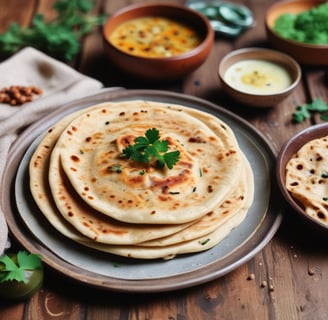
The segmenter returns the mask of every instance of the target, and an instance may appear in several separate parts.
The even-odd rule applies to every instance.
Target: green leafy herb
[[[120,173],[122,172],[122,166],[120,164],[116,164],[114,165],[110,167],[109,166],[109,170],[113,172]]]
[[[324,178],[328,178],[328,172],[323,172],[325,173],[322,173],[321,177]]]
[[[97,25],[101,25],[105,20],[106,16],[93,16],[87,15],[93,6],[93,1],[85,0],[58,0],[54,5],[57,15],[54,19],[49,22],[44,21],[43,15],[38,13],[33,17],[32,24],[28,27],[21,27],[16,23],[12,23],[6,32],[0,35],[0,51],[3,56],[9,56],[21,49],[27,46],[31,46],[40,50],[56,58],[69,61],[80,51],[80,42],[81,38],[93,30]]]
[[[165,164],[170,170],[178,162],[180,154],[179,150],[168,152],[168,140],[160,140],[159,131],[155,128],[146,130],[145,136],[136,137],[135,144],[127,146],[122,152],[122,156],[137,162],[144,163],[154,163],[156,167],[160,168],[164,168]]]
[[[198,242],[202,245],[203,245],[207,244],[210,240],[210,238],[206,238],[208,239],[201,240]]]
[[[121,266],[121,264],[117,262],[113,262],[113,267],[117,268]]]
[[[283,37],[289,39],[305,43],[320,44],[328,44],[328,3],[325,3],[302,12],[298,14],[288,13],[280,15],[276,21],[275,20],[274,30]]]
[[[324,100],[317,98],[319,99],[316,99],[311,103],[300,105],[296,107],[296,111],[293,113],[292,118],[295,123],[300,123],[306,120],[306,119],[310,118],[311,114],[312,113],[317,112],[321,114],[321,119],[325,121],[328,121],[328,104],[323,101]]]
[[[36,254],[31,254],[25,251],[18,251],[16,261],[9,256],[5,255],[0,258],[0,283],[2,282],[14,280],[19,281],[26,282],[27,280],[25,276],[25,270],[36,270],[42,266],[41,257]]]

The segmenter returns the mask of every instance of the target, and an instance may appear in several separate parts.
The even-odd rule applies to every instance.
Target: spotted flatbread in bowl
[[[286,168],[286,187],[293,197],[309,216],[310,216],[321,223],[328,225],[328,136],[325,137],[313,139],[302,146],[292,158],[288,161]]]

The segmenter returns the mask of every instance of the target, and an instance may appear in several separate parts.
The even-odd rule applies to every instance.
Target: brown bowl
[[[305,144],[311,140],[327,136],[328,132],[328,123],[321,124],[315,125],[305,129],[300,132],[287,141],[282,147],[277,157],[277,163],[276,174],[278,187],[279,187],[283,196],[292,209],[307,222],[309,222],[312,226],[323,230],[328,231],[328,226],[320,222],[314,218],[308,215],[291,195],[285,186],[285,169],[287,164],[293,155]]]
[[[105,53],[112,62],[123,71],[135,77],[150,80],[155,80],[164,81],[177,79],[182,77],[193,71],[201,65],[206,59],[212,47],[214,40],[214,32],[209,23],[208,19],[194,10],[182,5],[165,3],[149,3],[143,4],[131,5],[120,10],[110,17],[105,23],[103,27],[103,36]],[[182,54],[169,57],[165,57],[153,58],[136,56],[122,51],[116,48],[108,39],[109,36],[118,25],[129,20],[147,16],[160,16],[183,22],[193,27],[199,34],[202,40],[200,44],[195,48]]]
[[[244,48],[229,53],[221,60],[218,71],[220,80],[224,91],[237,101],[250,106],[263,108],[268,107],[272,107],[278,104],[289,96],[298,84],[301,78],[301,69],[297,62],[286,54],[274,50],[261,48]],[[243,60],[258,60],[270,62],[278,65],[284,68],[289,74],[292,80],[291,84],[287,88],[276,93],[264,94],[249,93],[237,89],[229,84],[225,79],[225,74],[228,68],[232,65]]]
[[[268,41],[273,48],[280,50],[288,54],[298,61],[299,63],[307,65],[328,65],[328,45],[322,45],[308,44],[283,38],[272,29],[276,20],[281,14],[288,13],[298,14],[326,2],[325,0],[288,0],[276,3],[269,8],[266,14],[265,25]]]

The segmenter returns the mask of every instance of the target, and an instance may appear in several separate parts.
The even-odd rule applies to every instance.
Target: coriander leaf
[[[122,152],[121,157],[124,157],[129,158],[134,154],[135,150],[135,149],[132,145],[128,145]]]
[[[159,131],[155,128],[151,128],[153,129],[148,129],[145,134],[145,135],[147,138],[150,144],[153,144],[155,141],[160,139]]]
[[[155,128],[146,130],[145,137],[140,136],[135,139],[135,145],[128,145],[122,152],[121,156],[132,160],[137,162],[144,163],[150,163],[154,164],[158,168],[164,168],[165,164],[170,170],[178,162],[180,153],[179,151],[167,152],[169,144],[167,140],[160,140],[159,131]]]
[[[120,164],[114,164],[113,166],[109,167],[109,170],[112,172],[120,173],[122,172],[122,168]]]
[[[155,146],[156,145],[150,145],[146,147],[144,151],[144,154],[149,158],[154,157],[158,157],[156,156],[160,157],[160,155],[157,150]]]
[[[305,120],[310,117],[310,114],[307,108],[307,105],[300,105],[296,107],[296,111],[293,113],[292,118],[294,122],[299,123],[303,122]]]
[[[158,140],[154,141],[153,145],[154,149],[158,152],[167,152],[168,148],[168,141],[166,140],[159,141],[161,140]]]
[[[171,151],[173,152],[169,152],[165,154],[164,155],[164,159],[166,164],[169,169],[172,169],[174,165],[178,162],[180,153],[179,151]]]
[[[140,136],[135,139],[136,144],[135,145],[135,149],[141,149],[146,147],[151,143],[146,137],[142,137]]]
[[[5,255],[0,259],[0,262],[4,263],[4,268],[0,271],[14,271],[17,267],[15,263],[9,256]]]
[[[17,254],[17,261],[15,261],[10,257],[7,254],[0,258],[0,263],[4,264],[0,271],[0,282],[15,280],[19,282],[26,282],[27,280],[25,276],[25,270],[35,270],[41,267],[42,265],[40,256],[36,254],[31,254],[25,251],[19,251]]]
[[[323,101],[322,99],[318,98],[311,103],[300,105],[296,107],[296,111],[293,113],[292,118],[295,123],[300,123],[307,119],[311,117],[311,112],[317,112],[321,113],[321,119],[325,121],[328,121],[328,104]]]
[[[210,240],[210,238],[206,238],[208,239],[200,240],[199,239],[199,243],[202,245],[206,245]]]
[[[326,114],[322,114],[320,118],[322,119],[320,120],[327,121],[328,121],[328,113],[324,113]]]
[[[17,255],[18,266],[26,270],[33,270],[38,268],[41,267],[41,258],[39,255],[35,254],[31,254],[25,251],[19,251]]]
[[[31,46],[59,59],[68,61],[73,59],[80,49],[80,41],[82,37],[92,31],[96,26],[101,25],[105,22],[106,15],[93,16],[87,15],[93,6],[94,2],[87,0],[57,0],[54,5],[54,9],[57,11],[57,15],[53,20],[45,22],[42,14],[36,13],[32,20],[31,26],[25,27],[20,26],[16,23],[11,24],[5,33],[0,34],[0,52],[2,56],[6,57],[11,55],[23,48],[27,46]]]
[[[323,101],[324,100],[319,99],[315,99],[313,102],[307,105],[307,109],[311,111],[315,111],[322,112],[328,111],[328,104]]]
[[[149,160],[149,155],[145,152],[139,152],[138,151],[134,152],[131,156],[130,159],[136,162],[145,163],[151,162]]]

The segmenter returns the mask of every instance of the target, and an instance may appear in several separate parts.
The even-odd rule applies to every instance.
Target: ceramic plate
[[[44,263],[64,275],[81,283],[104,289],[126,292],[154,292],[180,289],[204,283],[224,275],[251,259],[268,243],[278,229],[282,219],[282,202],[276,192],[274,175],[275,161],[275,154],[263,136],[250,124],[234,114],[214,104],[191,96],[163,91],[145,90],[105,90],[99,94],[75,101],[60,108],[31,126],[20,136],[11,148],[1,188],[1,199],[6,218],[12,235],[25,249],[42,255]],[[34,202],[29,190],[28,169],[29,160],[43,133],[64,116],[77,110],[106,101],[123,101],[141,99],[182,105],[208,112],[220,118],[232,128],[255,173],[255,199],[245,220],[220,243],[212,249],[198,253],[179,256],[171,260],[135,260],[96,251],[82,246],[67,239],[57,232],[42,215]]]

